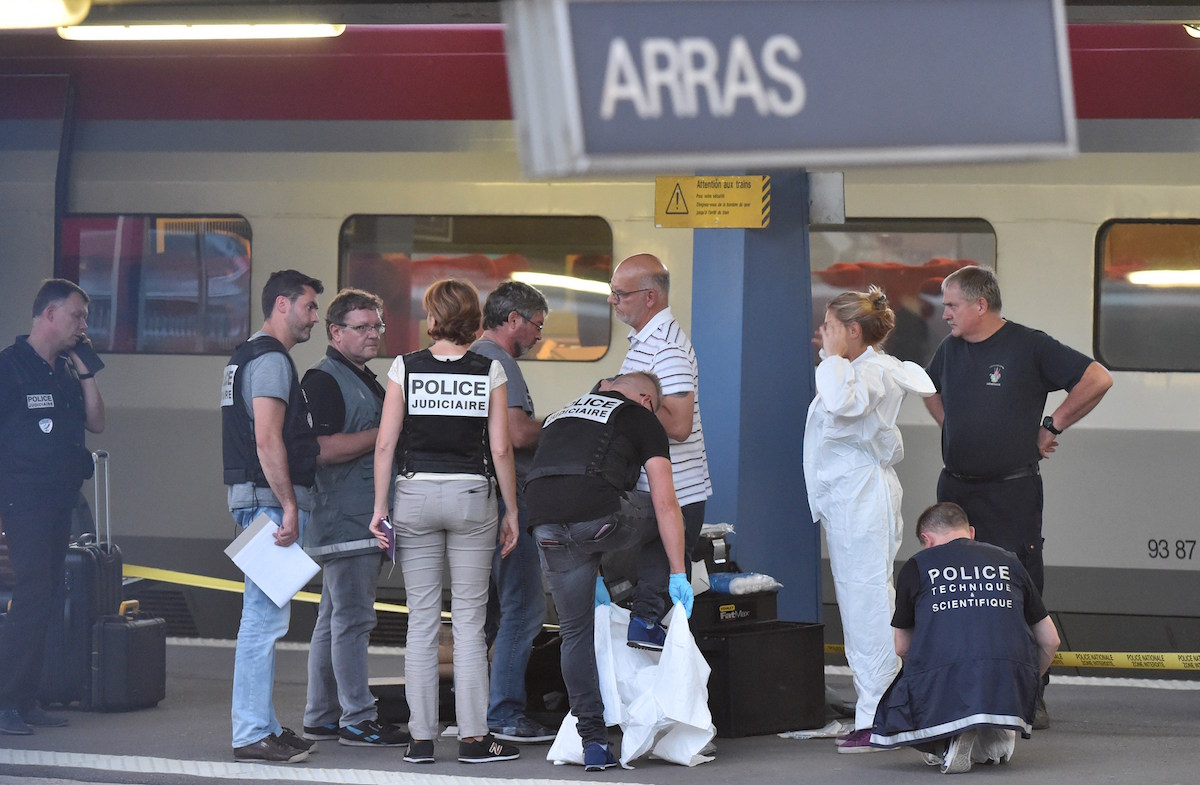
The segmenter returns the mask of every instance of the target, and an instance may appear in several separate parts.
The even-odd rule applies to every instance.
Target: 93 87
[[[1194,555],[1197,539],[1178,539],[1174,540],[1164,539],[1148,539],[1147,548],[1148,557],[1152,559],[1163,559],[1192,560]]]

